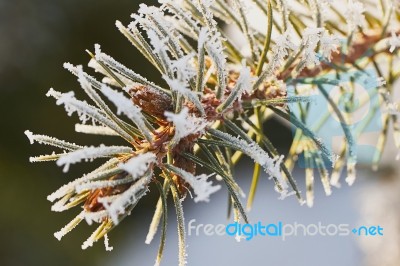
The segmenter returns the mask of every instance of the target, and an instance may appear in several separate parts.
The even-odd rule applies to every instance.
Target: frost
[[[42,155],[28,158],[31,163],[37,162],[41,162],[54,161],[58,159],[63,154],[56,154],[54,151],[52,154],[48,155]]]
[[[386,81],[384,77],[378,77],[376,80],[376,86],[374,87],[380,87],[386,85],[387,82]]]
[[[163,4],[163,8],[168,10],[172,13],[174,14],[178,21],[184,21],[183,25],[188,28],[191,33],[191,35],[198,36],[199,30],[200,32],[198,23],[193,17],[191,13],[181,8],[183,5],[183,0],[159,0],[159,2]]]
[[[341,183],[339,181],[341,174],[342,173],[338,171],[334,171],[333,173],[332,171],[331,177],[330,184],[335,187],[338,188],[342,187],[341,186]]]
[[[288,197],[296,195],[296,191],[290,191],[292,192],[285,193],[281,193],[281,197],[280,195],[279,200],[283,200],[287,198]],[[279,190],[278,192],[280,192]]]
[[[224,39],[222,37],[220,31],[216,27],[216,23],[212,16],[212,12],[206,11],[208,5],[211,5],[212,1],[207,2],[201,0],[197,2],[197,6],[201,11],[207,22],[208,30],[207,34],[203,32],[201,37],[201,41],[207,40],[205,43],[205,47],[208,54],[213,60],[217,70],[218,84],[222,92],[226,86],[226,65],[227,61],[226,59],[226,55],[224,51],[225,47],[223,44]]]
[[[340,44],[338,37],[333,35],[330,35],[327,30],[324,30],[320,39],[321,48],[322,56],[328,60],[330,63],[332,56],[331,54],[334,52],[338,52],[338,48]]]
[[[78,66],[78,80],[82,88],[86,93],[96,104],[101,110],[103,112],[104,112],[106,117],[118,124],[119,120],[118,119],[99,95],[92,87],[90,83],[86,78],[82,69],[82,66]],[[96,49],[96,50],[100,49],[98,45],[97,44]],[[102,87],[105,86],[104,84]]]
[[[52,97],[56,99],[57,101],[62,95],[62,93],[60,92],[55,91],[53,88],[50,88],[48,92],[46,93],[46,97]]]
[[[289,15],[287,3],[287,0],[278,0],[276,1],[279,12],[279,13],[283,14],[282,15],[284,26],[285,27],[287,28],[287,26],[289,23]]]
[[[204,201],[207,202],[209,201],[209,196],[219,190],[222,187],[219,185],[213,186],[211,181],[207,181],[207,180],[211,175],[208,176],[204,174],[196,176],[179,168],[173,166],[169,166],[170,169],[185,180],[190,186],[193,190],[196,195],[195,199],[194,197],[194,202]]]
[[[179,93],[183,95],[187,98],[190,99],[197,98],[198,96],[195,92],[191,91],[186,85],[185,83],[177,79],[171,79],[165,75],[163,75],[163,78],[167,83],[171,89],[171,90]]]
[[[324,23],[327,18],[325,17],[328,12],[330,11],[329,8],[333,1],[334,0],[311,0],[309,3],[312,9],[313,13],[313,19],[318,23]],[[320,20],[320,21],[317,20],[321,19]]]
[[[391,37],[390,37],[388,42],[389,42],[390,49],[389,50],[392,54],[396,48],[400,47],[400,36],[396,36],[396,34],[393,30],[391,33]]]
[[[99,198],[98,201],[103,204],[104,207],[115,225],[119,223],[118,215],[126,214],[126,210],[128,206],[136,203],[144,194],[139,192],[143,191],[141,190],[146,190],[146,187],[150,180],[152,173],[148,174],[148,175],[141,178],[127,190],[120,194],[116,197],[110,202],[109,202],[108,198]]]
[[[190,53],[177,59],[178,60],[171,61],[171,69],[175,72],[176,72],[177,79],[184,81],[188,81],[193,78],[196,74],[196,71],[194,67],[194,53]]]
[[[110,180],[92,181],[86,182],[75,187],[75,192],[80,193],[85,190],[92,190],[110,187],[113,187],[125,184],[134,181],[134,179],[130,176],[124,178],[115,180]]]
[[[92,247],[94,243],[94,239],[93,238],[95,237],[90,237],[85,241],[84,242],[81,247],[83,251],[84,250],[88,248],[88,247]]]
[[[254,59],[258,56],[259,56],[258,50],[255,49],[255,38],[254,40],[255,35],[253,30],[250,26],[249,28],[248,13],[248,6],[245,4],[249,2],[250,1],[237,0],[233,0],[233,8],[234,6],[233,12],[237,14],[238,14],[240,27],[247,41],[247,46],[243,47],[243,51],[244,50],[248,49],[250,53],[245,53],[247,52],[241,53],[244,55],[248,54]]]
[[[221,37],[217,35],[212,35],[214,36],[209,37],[209,39],[205,46],[207,51],[209,55],[213,60],[216,66],[218,74],[218,78],[219,86],[223,89],[225,88],[226,84],[226,56],[224,52],[224,47],[222,43]]]
[[[156,208],[153,217],[152,221],[151,221],[148,233],[146,237],[145,243],[148,244],[150,244],[154,238],[155,234],[156,235],[160,222],[161,218],[163,215],[163,209],[162,205],[163,205],[161,197],[160,197],[157,202]]]
[[[109,76],[109,73],[102,67],[98,61],[99,61],[98,56],[99,55],[95,54],[95,58],[90,59],[88,66],[94,70],[95,70],[95,72],[103,74],[105,76]]]
[[[150,42],[153,47],[153,54],[156,54],[158,59],[161,63],[162,68],[162,72],[170,77],[172,77],[172,69],[171,60],[168,54],[168,46],[167,44],[169,39],[168,35],[167,37],[160,36],[152,29],[148,29],[147,32],[148,37],[150,40]]]
[[[141,109],[133,104],[131,100],[124,96],[122,92],[118,92],[104,85],[101,89],[102,93],[112,101],[117,108],[117,113],[119,114],[123,113],[137,125],[142,134],[144,134],[147,140],[150,141],[152,140],[152,136],[149,132],[149,128],[146,126],[145,119],[141,112]]]
[[[136,82],[150,86],[159,90],[163,90],[160,87],[149,81],[147,79],[136,73],[132,70],[120,63],[110,56],[98,50],[95,56],[98,61],[103,63],[120,74],[120,78],[124,78],[128,79],[132,82]],[[98,63],[93,63],[97,61],[91,60],[93,67],[97,67]],[[100,90],[101,86],[101,84],[99,88]]]
[[[245,66],[245,62],[242,62],[242,69],[241,69],[239,77],[237,81],[237,86],[240,87],[240,91],[242,91],[250,94],[252,91],[252,83],[254,82],[255,78],[256,77],[252,77],[251,71],[250,67]]]
[[[57,162],[57,166],[64,166],[63,171],[66,172],[68,171],[71,164],[77,163],[83,160],[92,160],[98,158],[112,156],[125,153],[132,153],[133,151],[130,147],[116,146],[110,146],[100,145],[98,148],[93,146],[89,147],[85,147],[81,149],[68,153],[62,156]]]
[[[68,195],[66,195],[51,206],[51,210],[55,212],[63,212],[63,211],[67,210],[66,204],[69,200],[70,198],[70,194]]]
[[[172,60],[170,63],[170,69],[176,78],[171,78],[167,75],[163,75],[164,80],[165,80],[171,89],[173,91],[177,92],[185,97],[189,101],[195,104],[196,108],[199,110],[202,115],[204,115],[204,109],[199,99],[199,94],[193,91],[189,88],[189,83],[196,74],[195,68],[193,67],[194,53],[191,53],[180,58],[176,60]]]
[[[125,163],[120,163],[119,168],[129,173],[133,178],[135,180],[140,177],[144,175],[149,168],[150,164],[155,163],[157,158],[155,154],[150,152],[140,154],[132,158]]]
[[[85,125],[81,124],[76,124],[75,127],[75,131],[79,133],[91,134],[96,135],[117,136],[119,135],[113,130],[108,127],[102,126]]]
[[[181,112],[177,114],[165,111],[165,115],[168,121],[174,123],[175,132],[174,136],[171,142],[173,144],[177,144],[181,139],[193,134],[201,133],[207,127],[208,123],[205,119],[197,117],[190,115],[187,107],[184,107]]]
[[[55,233],[54,234],[55,237],[60,241],[63,236],[64,236],[76,227],[83,219],[83,218],[85,211],[83,211],[80,213],[70,222],[59,231]]]
[[[59,189],[48,196],[47,199],[52,202],[56,200],[57,199],[61,198],[67,194],[73,192],[75,189],[76,185],[95,179],[99,179],[106,178],[113,175],[117,174],[120,170],[117,168],[115,168],[119,160],[115,158],[112,158],[101,166],[95,170],[88,174],[82,177],[68,183],[59,188]]]
[[[208,32],[207,28],[203,27],[200,31],[198,39],[198,46],[199,50],[203,47],[208,40]]]
[[[78,76],[80,71],[80,67],[72,65],[71,63],[65,63],[64,62],[63,67],[72,73],[73,75]],[[93,77],[84,72],[83,73],[84,77],[89,81],[91,85],[97,89],[100,89],[101,87],[101,82],[98,81]],[[89,65],[92,61],[94,60],[90,60]]]
[[[277,177],[281,177],[280,168],[280,162],[282,161],[283,157],[281,157],[277,160],[273,159],[271,159],[267,153],[263,150],[261,148],[258,144],[254,143],[249,144],[243,140],[239,139],[234,139],[239,142],[239,144],[243,149],[253,160],[259,164],[264,167],[267,172],[270,173],[271,177],[273,176]],[[287,188],[286,184],[285,180],[282,184],[284,188]],[[283,181],[283,178],[281,178],[281,181]]]
[[[219,32],[217,29],[217,22],[214,20],[212,11],[211,6],[214,4],[215,0],[196,0],[194,4],[199,11],[200,11],[204,18],[208,27],[211,32],[215,33]]]
[[[226,100],[217,110],[221,112],[231,107],[237,99],[240,102],[242,96],[245,92],[249,94],[252,92],[253,88],[253,82],[257,79],[251,75],[251,69],[245,65],[245,61],[243,61],[238,80],[237,80],[234,88],[233,88],[231,93]]]
[[[332,162],[331,167],[334,168],[336,164],[340,158],[340,155],[336,154],[332,154],[331,159],[330,157],[331,164]]]
[[[249,143],[242,139],[234,137],[226,133],[218,131],[212,131],[218,138],[222,139],[231,143],[248,156],[263,167],[264,171],[268,174],[270,179],[275,177],[279,183],[281,189],[280,193],[284,196],[286,196],[288,192],[288,185],[286,179],[282,175],[280,170],[280,166],[283,160],[283,156],[272,159],[257,143],[253,142]]]
[[[52,146],[67,150],[72,151],[83,148],[83,146],[57,139],[56,138],[44,135],[36,135],[31,132],[32,131],[27,130],[23,133],[29,138],[30,144],[34,144],[35,141],[40,144],[43,144]]]
[[[80,101],[76,100],[74,92],[70,92],[62,94],[60,98],[57,101],[57,105],[61,105],[64,104],[66,112],[71,117],[73,113],[77,112],[78,115],[81,122],[85,124],[88,120],[89,122],[90,116],[87,114],[92,112],[90,111],[96,111],[92,113],[97,113],[93,116],[97,117],[101,116],[99,112],[96,110],[91,108],[95,108],[91,106],[90,106],[84,101]]]
[[[151,48],[147,41],[144,38],[140,32],[136,27],[136,23],[132,23],[127,27],[129,28],[124,27],[120,21],[116,21],[116,25],[119,31],[143,54],[153,65],[157,67],[157,69],[161,70],[159,63],[159,62],[154,54],[153,52],[152,54]]]
[[[183,56],[182,48],[179,42],[185,38],[181,34],[177,32],[172,23],[165,19],[164,13],[162,11],[163,7],[159,8],[152,6],[150,7],[144,4],[140,4],[139,15],[132,15],[136,22],[139,22],[142,27],[147,31],[152,29],[157,31],[160,36],[164,37],[168,37],[168,44],[174,56],[179,58]]]
[[[364,4],[360,2],[357,0],[348,0],[345,16],[348,28],[348,32],[350,33],[356,30],[358,26],[363,26],[365,19],[364,15],[365,9]]]
[[[149,38],[152,46],[153,46],[154,50],[155,53],[160,54],[165,53],[167,48],[166,49],[167,45],[166,44],[168,40],[168,37],[163,38],[161,39],[154,30],[149,29],[147,32]]]
[[[85,212],[83,216],[88,225],[92,225],[94,223],[92,222],[101,223],[107,216],[107,212],[104,210],[100,210],[102,211],[92,212]]]
[[[96,59],[93,58],[89,61],[88,66],[95,70],[95,72],[101,73],[104,77],[102,79],[102,83],[96,84],[99,86],[95,86],[95,88],[100,89],[103,84],[109,84],[113,86],[119,87],[123,86],[105,69],[110,68],[113,74],[113,75],[117,77],[125,86],[130,86],[134,84],[134,81],[124,76],[119,73],[115,73],[113,68],[112,68],[107,64],[103,61],[100,60],[96,58]],[[103,62],[103,65],[99,64]]]
[[[140,7],[138,11],[139,15],[134,14],[131,18],[134,18],[136,22],[138,22],[147,30],[153,28],[158,28],[161,34],[171,34],[174,30],[173,25],[165,19],[164,15],[160,8],[159,8],[152,6],[148,6],[144,4],[140,4]],[[176,48],[180,46],[176,43],[175,42]]]
[[[195,54],[194,53],[190,53],[175,60],[173,60],[172,59],[170,68],[175,74],[176,72],[176,78],[182,81],[187,82],[191,79],[196,75],[196,69],[194,68],[195,62],[194,58]]]
[[[163,75],[164,80],[165,80],[171,89],[171,90],[179,93],[185,97],[188,100],[195,104],[196,108],[200,111],[203,116],[204,113],[204,109],[200,102],[198,93],[195,92],[189,89],[186,85],[186,83],[176,79],[171,79],[169,78],[165,75]]]
[[[345,180],[348,184],[350,187],[355,182],[356,178],[356,170],[355,166],[356,164],[352,162],[348,162],[347,167],[347,176]]]
[[[274,47],[272,48],[273,54],[271,61],[271,73],[276,69],[281,66],[284,61],[285,57],[289,54],[289,50],[294,50],[297,48],[290,40],[290,32],[288,29],[285,33],[281,34],[280,34],[274,39],[275,43]]]
[[[303,40],[304,50],[303,55],[303,59],[306,65],[310,67],[321,64],[320,63],[319,58],[316,52],[315,51],[320,40],[321,36],[321,35],[324,30],[323,28],[311,28],[309,27],[304,30]],[[327,41],[331,41],[328,35],[328,37]],[[329,54],[329,59],[330,57],[330,52]],[[332,48],[328,47],[328,49]]]
[[[71,116],[75,112],[77,112],[80,119],[84,124],[90,117],[93,119],[117,132],[120,136],[129,141],[133,140],[131,136],[123,130],[113,121],[104,115],[104,112],[95,107],[90,105],[83,101],[80,101],[76,99],[73,92],[64,93],[62,94],[55,91],[51,89],[48,94],[51,96],[60,96],[57,100],[57,105],[64,105],[67,112],[67,114]]]
[[[84,250],[88,248],[89,247],[93,246],[94,242],[96,242],[99,234],[103,230],[104,226],[104,223],[102,223],[90,236],[82,245],[81,248]]]
[[[399,115],[400,113],[400,107],[399,103],[389,102],[387,104],[386,102],[387,108],[387,110],[389,114],[394,115]],[[397,141],[399,140],[394,140]]]

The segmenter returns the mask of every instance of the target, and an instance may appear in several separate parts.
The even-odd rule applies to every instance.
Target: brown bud
[[[172,100],[168,95],[153,88],[152,87],[140,85],[132,88],[129,92],[135,105],[139,106],[143,111],[149,114],[160,118],[164,117],[164,111],[172,111]]]
[[[88,196],[86,201],[84,205],[84,209],[89,212],[95,212],[99,211],[104,210],[104,208],[103,204],[98,201],[98,199],[103,197],[115,195],[122,193],[128,189],[130,187],[131,183],[127,183],[129,184],[125,184],[113,187],[109,187],[98,189],[92,190]],[[110,178],[110,180],[116,180],[124,178],[128,175],[124,172]]]

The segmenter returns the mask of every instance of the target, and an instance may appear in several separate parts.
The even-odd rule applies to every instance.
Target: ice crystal
[[[208,176],[204,174],[196,176],[190,173],[180,169],[174,168],[173,169],[174,171],[184,178],[187,183],[192,187],[196,196],[194,199],[195,202],[203,201],[208,202],[210,194],[212,194],[218,191],[221,187],[220,185],[212,186],[212,182],[206,180],[211,176]]]
[[[188,136],[192,134],[201,133],[205,129],[207,125],[207,121],[203,119],[189,114],[188,108],[184,108],[177,114],[169,112],[165,112],[165,115],[168,121],[172,122],[175,127],[175,133],[173,138],[174,139],[170,142],[174,144],[183,138]]]
[[[340,44],[339,40],[336,35],[329,34],[327,30],[323,30],[322,37],[321,35],[320,41],[321,47],[322,57],[327,59],[330,62],[332,58],[332,53],[337,53]]]
[[[389,40],[390,49],[389,50],[392,54],[396,48],[400,47],[400,36],[397,36],[395,32],[393,30],[391,33],[391,36]]]
[[[120,154],[128,153],[128,154],[133,152],[132,148],[120,146],[109,146],[101,145],[98,147],[85,147],[81,149],[68,153],[62,156],[57,162],[57,166],[64,166],[63,172],[67,172],[69,170],[69,166],[83,160],[89,161],[97,158],[114,156]]]
[[[350,33],[354,31],[359,27],[363,26],[365,18],[364,15],[365,9],[364,4],[357,0],[348,0],[347,8],[345,13],[346,21],[347,19],[348,30]]]
[[[119,167],[123,170],[127,172],[135,179],[141,176],[143,176],[148,169],[151,163],[155,163],[156,159],[156,158],[155,154],[151,153],[143,153],[145,154],[140,154],[135,157],[131,158],[130,160],[125,163],[120,165]]]

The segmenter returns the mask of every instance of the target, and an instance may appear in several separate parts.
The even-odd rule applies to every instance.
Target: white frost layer
[[[46,96],[53,97],[57,100],[56,105],[64,105],[66,112],[70,117],[76,111],[78,115],[83,124],[84,124],[90,119],[98,122],[103,125],[107,126],[116,132],[126,140],[131,141],[132,137],[126,132],[117,124],[112,120],[105,116],[103,111],[91,105],[84,101],[77,100],[75,97],[74,92],[62,93],[50,89]]]
[[[222,139],[227,140],[232,143],[239,148],[240,146],[240,150],[255,161],[257,163],[261,165],[266,173],[268,174],[270,179],[274,177],[278,180],[281,188],[281,198],[285,198],[285,197],[289,196],[288,191],[288,185],[286,179],[282,175],[280,170],[280,166],[283,160],[283,156],[278,157],[274,159],[269,156],[267,152],[265,152],[256,142],[249,143],[242,139],[233,137],[229,134],[223,132],[217,131],[217,136]]]
[[[393,30],[391,33],[391,37],[390,37],[388,42],[389,42],[390,49],[389,50],[392,54],[396,48],[400,47],[400,36],[396,36],[396,34]]]
[[[116,158],[112,158],[101,166],[88,174],[87,174],[82,177],[70,182],[69,183],[64,185],[54,192],[47,197],[49,201],[53,202],[57,199],[61,198],[74,190],[76,185],[92,180],[97,178],[105,173],[115,170],[115,166],[118,164],[119,160]]]
[[[69,165],[77,163],[83,160],[92,160],[97,158],[109,156],[113,156],[119,154],[128,153],[132,153],[133,151],[131,148],[122,146],[110,146],[101,145],[98,147],[93,146],[89,147],[85,147],[81,149],[68,153],[67,153],[57,160],[57,166],[64,166],[63,172],[67,172],[69,169]]]
[[[104,95],[109,98],[109,100],[113,102],[117,108],[117,113],[119,114],[123,113],[136,124],[139,129],[141,133],[145,135],[147,140],[151,140],[152,138],[147,127],[145,123],[145,119],[141,112],[141,109],[133,104],[131,100],[124,96],[122,92],[118,92],[106,86],[102,86],[101,90]]]
[[[169,112],[165,112],[165,115],[168,121],[173,123],[175,127],[175,134],[172,140],[172,143],[175,144],[180,140],[192,134],[200,133],[204,130],[208,123],[205,119],[197,117],[190,115],[187,106],[181,110],[181,112],[177,114]]]
[[[27,129],[24,133],[28,138],[30,142],[32,145],[35,141],[40,144],[50,145],[56,147],[67,150],[71,151],[83,148],[83,146],[78,145],[74,143],[71,143],[48,136],[44,135],[37,135],[28,130]]]
[[[350,33],[356,30],[358,26],[362,27],[365,23],[365,19],[364,15],[365,9],[364,4],[357,0],[348,0],[345,16],[348,28],[348,32]]]
[[[65,226],[59,231],[55,233],[54,234],[55,237],[60,241],[63,236],[64,236],[76,227],[83,219],[84,213],[86,211],[83,211],[77,215],[72,221]]]
[[[120,169],[121,169],[127,172],[132,176],[134,180],[144,175],[148,170],[151,163],[155,163],[156,161],[156,155],[153,153],[150,152],[146,153],[140,154],[135,157],[132,158],[125,163],[119,165]]]
[[[211,181],[207,181],[207,180],[211,175],[208,176],[204,174],[196,176],[182,169],[173,166],[169,166],[173,172],[182,177],[190,186],[193,190],[196,195],[194,199],[195,202],[203,201],[208,202],[209,200],[209,196],[219,190],[222,187],[219,185],[213,186]]]
[[[144,194],[138,193],[144,189],[148,189],[146,187],[150,181],[152,174],[151,173],[141,178],[134,184],[128,189],[111,200],[110,202],[108,198],[99,198],[98,201],[103,204],[104,207],[115,225],[119,223],[118,215],[124,215],[128,206],[136,203],[140,198]]]
[[[97,135],[114,136],[118,136],[118,134],[113,130],[108,127],[102,126],[97,126],[80,124],[76,124],[75,127],[75,131],[79,133],[90,134]]]

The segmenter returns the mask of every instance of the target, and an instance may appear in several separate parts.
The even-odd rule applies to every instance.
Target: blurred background
[[[35,133],[44,134],[86,145],[96,145],[110,140],[75,134],[73,128],[78,118],[68,118],[62,107],[56,106],[54,100],[44,96],[50,87],[63,91],[75,90],[79,96],[80,90],[75,78],[61,67],[65,61],[86,66],[89,58],[84,49],[93,50],[94,43],[100,43],[103,50],[139,73],[156,82],[161,79],[158,74],[115,28],[114,24],[117,19],[126,24],[130,21],[130,14],[136,11],[140,3],[154,4],[158,1],[100,0],[70,1],[34,0],[0,0],[0,112],[1,116],[0,145],[1,210],[0,215],[0,265],[8,266],[29,265],[153,265],[158,245],[158,238],[149,246],[144,241],[157,198],[156,193],[150,193],[136,208],[132,214],[110,234],[110,244],[115,247],[113,252],[106,252],[101,242],[82,252],[80,245],[95,229],[83,223],[60,242],[52,235],[79,213],[78,209],[63,213],[52,213],[46,196],[65,183],[94,168],[96,163],[75,165],[67,175],[53,163],[29,164],[29,156],[47,153],[49,148],[30,144],[23,133],[27,128]],[[264,264],[285,266],[294,265],[324,266],[399,265],[399,190],[398,173],[393,162],[393,154],[389,151],[386,156],[390,159],[379,172],[361,171],[355,186],[336,189],[331,197],[324,196],[318,179],[315,206],[311,209],[299,205],[293,197],[281,202],[265,177],[260,183],[255,205],[249,217],[253,221],[275,222],[336,223],[382,225],[385,229],[385,236],[379,239],[346,237],[297,237],[284,242],[275,239],[259,238],[253,241],[238,243],[230,237],[188,237],[188,265],[259,265]],[[185,201],[186,221],[196,219],[198,223],[230,223],[226,218],[226,190],[212,197],[210,204],[194,204],[189,200]],[[174,212],[171,208],[166,252],[163,265],[177,265],[177,242]],[[284,152],[291,142],[291,131],[272,120],[266,127],[275,129],[268,132],[269,136]],[[251,177],[250,161],[245,161],[238,166],[237,177],[244,190],[248,190]],[[298,171],[295,175],[304,190],[303,171]]]

